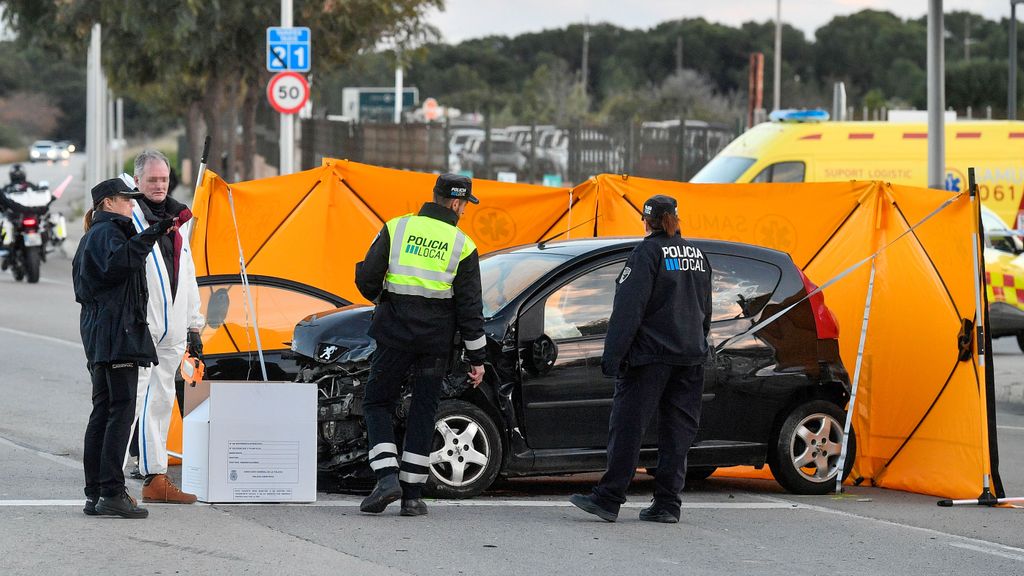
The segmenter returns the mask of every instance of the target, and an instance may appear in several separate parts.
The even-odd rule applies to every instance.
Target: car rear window
[[[781,278],[781,270],[775,265],[758,260],[738,256],[706,253],[712,268],[712,322],[753,317],[760,313],[771,298]]]

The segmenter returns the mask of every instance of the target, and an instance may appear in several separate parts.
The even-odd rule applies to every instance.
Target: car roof
[[[632,248],[643,238],[639,237],[599,237],[578,239],[553,241],[542,244],[530,244],[510,248],[490,253],[553,254],[563,255],[571,259],[604,255]],[[783,262],[793,262],[787,253],[772,249],[748,244],[728,241],[696,238],[687,239],[703,250],[715,253],[726,253],[755,258],[782,265]]]

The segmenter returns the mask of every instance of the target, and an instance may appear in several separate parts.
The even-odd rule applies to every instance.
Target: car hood
[[[363,305],[353,305],[311,315],[299,322],[294,329],[291,348],[293,352],[314,359],[323,364],[367,361],[376,347],[376,343],[368,334],[374,307]]]

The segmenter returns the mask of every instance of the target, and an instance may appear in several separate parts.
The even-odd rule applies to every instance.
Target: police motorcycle
[[[50,192],[48,183],[43,181],[38,184],[33,184],[21,178],[0,190],[0,206],[3,210],[3,226],[0,232],[4,253],[0,265],[0,270],[11,270],[16,281],[26,279],[30,283],[39,282],[41,262],[45,262],[47,254],[62,246],[66,236],[66,220],[62,213],[50,213],[50,206],[58,197]]]

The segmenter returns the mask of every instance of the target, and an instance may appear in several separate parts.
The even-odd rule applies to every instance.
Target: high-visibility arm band
[[[468,350],[478,350],[484,347],[486,343],[486,336],[482,336],[476,339],[465,341],[465,345]]]

